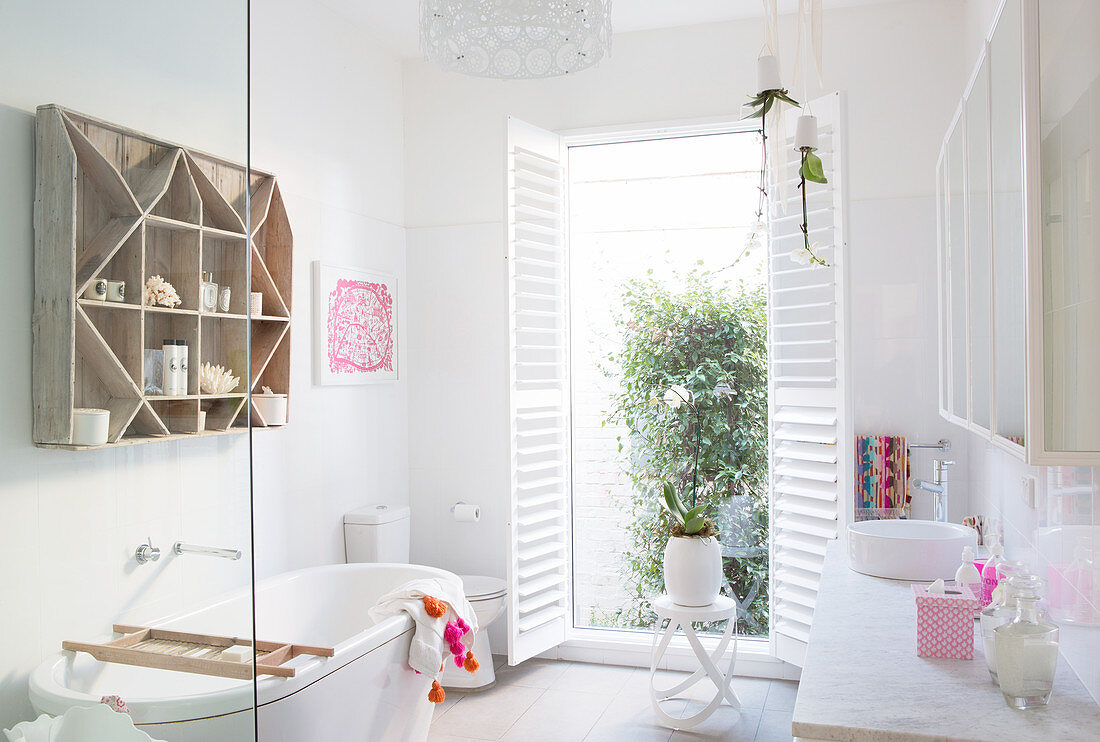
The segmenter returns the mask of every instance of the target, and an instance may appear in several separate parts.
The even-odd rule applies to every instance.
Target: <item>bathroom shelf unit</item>
[[[33,325],[33,363],[34,441],[39,447],[85,450],[189,438],[237,434],[268,425],[249,402],[248,392],[266,385],[280,393],[289,393],[292,235],[278,184],[272,175],[52,105],[39,107],[36,119],[35,294]],[[188,395],[146,394],[144,351],[161,349],[163,339],[187,340],[189,348]],[[103,408],[111,412],[107,444],[82,447],[71,442],[74,408]],[[199,394],[199,368],[205,361],[231,369],[243,381],[229,394]],[[228,312],[199,311],[201,276],[206,270],[231,290]],[[177,308],[145,305],[143,298],[145,280],[156,274],[173,284],[183,303]],[[97,279],[125,280],[126,295],[120,303],[83,298],[85,290]],[[249,317],[249,289],[263,293],[264,315]]]

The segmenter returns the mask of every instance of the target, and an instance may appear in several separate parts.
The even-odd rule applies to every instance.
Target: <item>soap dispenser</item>
[[[1004,561],[1004,550],[999,541],[994,541],[990,547],[991,554],[982,569],[982,581],[980,599],[982,608],[988,607],[992,600],[992,593],[999,581],[999,570]]]
[[[1009,706],[1019,709],[1027,709],[1048,705],[1058,662],[1059,629],[1039,611],[1038,578],[1029,576],[1027,580],[1014,584],[1012,588],[1017,604],[1016,618],[994,630],[997,671],[1000,688]]]
[[[955,575],[955,582],[956,586],[960,586],[964,585],[970,589],[976,599],[980,599],[982,577],[978,570],[974,565],[974,552],[972,547],[966,545],[962,552],[962,562]]]

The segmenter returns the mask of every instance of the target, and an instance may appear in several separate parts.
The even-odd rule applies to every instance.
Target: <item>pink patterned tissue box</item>
[[[912,589],[916,604],[916,617],[917,653],[919,657],[930,657],[972,660],[974,652],[974,616],[980,605],[979,601],[966,586],[949,587],[948,590],[959,590],[962,594],[941,594],[927,593],[927,584],[912,584]]]

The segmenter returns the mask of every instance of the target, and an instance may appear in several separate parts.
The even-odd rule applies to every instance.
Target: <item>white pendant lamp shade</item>
[[[798,116],[794,141],[794,148],[799,151],[806,149],[814,150],[818,148],[818,129],[816,116],[811,115]]]
[[[427,57],[445,69],[480,77],[515,79],[552,77],[574,73],[595,65],[604,58],[610,48],[610,0],[421,0],[421,45]]]
[[[763,55],[758,58],[756,64],[757,88],[757,93],[772,90],[778,90],[783,89],[780,73],[779,61],[777,56],[771,55]]]

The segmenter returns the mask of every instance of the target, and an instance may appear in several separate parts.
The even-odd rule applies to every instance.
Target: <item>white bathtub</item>
[[[428,567],[399,564],[349,564],[303,569],[260,582],[256,591],[257,638],[265,640],[335,647],[334,658],[298,657],[287,664],[297,669],[294,679],[261,675],[255,685],[259,739],[263,742],[299,742],[313,739],[346,742],[421,742],[426,739],[433,706],[427,699],[430,679],[413,673],[406,661],[414,624],[407,616],[396,616],[375,624],[366,613],[381,595],[412,579],[430,576],[458,580],[452,573]],[[252,682],[98,662],[85,653],[60,652],[39,666],[30,676],[30,700],[38,713],[62,714],[69,706],[95,704],[102,695],[120,695],[128,705],[135,722],[153,737],[174,742],[245,742],[252,739],[254,686]],[[155,623],[160,627],[243,637],[252,636],[250,594],[244,592],[213,602],[187,614]]]

